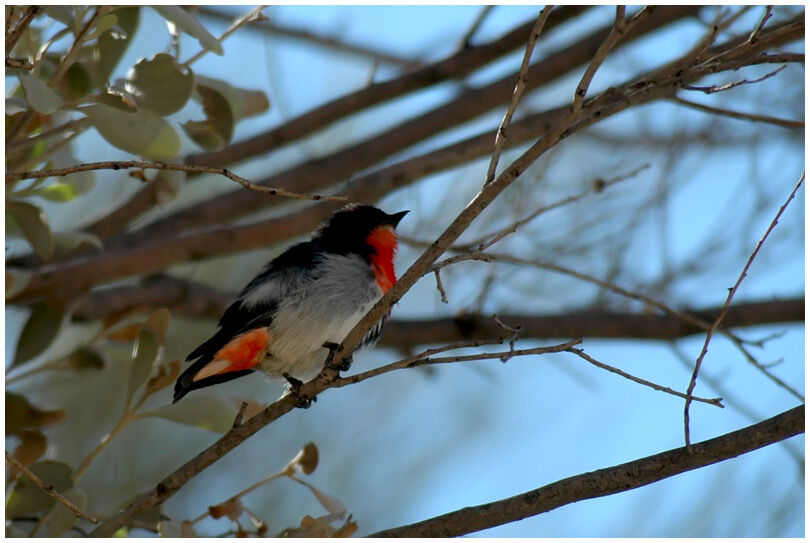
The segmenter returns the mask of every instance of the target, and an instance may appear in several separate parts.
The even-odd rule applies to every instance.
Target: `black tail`
[[[238,378],[254,372],[250,369],[235,371],[217,375],[194,381],[193,378],[212,358],[208,357],[199,360],[183,372],[175,383],[173,399],[174,404],[188,393],[193,390],[206,387]]]

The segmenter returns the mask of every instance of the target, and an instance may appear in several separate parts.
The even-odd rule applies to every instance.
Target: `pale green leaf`
[[[44,537],[57,537],[69,530],[75,525],[77,518],[71,510],[63,504],[56,502],[52,508],[42,531]],[[86,507],[87,501],[87,496],[85,492],[78,488],[70,488],[62,494],[68,501],[83,511]]]
[[[185,425],[197,427],[219,433],[225,433],[232,427],[237,411],[227,399],[216,396],[196,395],[191,395],[184,398],[180,402],[162,407],[142,414],[145,417],[158,417]]]
[[[96,24],[94,29],[90,33],[87,38],[87,41],[91,40],[110,30],[113,26],[117,24],[118,20],[117,16],[112,13],[108,13],[100,18]]]
[[[145,329],[141,329],[138,333],[133,352],[133,362],[128,386],[127,399],[128,402],[132,399],[135,392],[147,379],[152,371],[158,358],[160,347],[160,343],[154,333]]]
[[[180,528],[177,523],[171,520],[161,520],[157,526],[159,535],[164,538],[182,538],[182,533]]]
[[[12,367],[19,365],[41,354],[53,341],[61,329],[64,315],[62,308],[55,307],[42,301],[32,306],[32,311],[24,326],[17,345]]]
[[[151,332],[161,344],[165,341],[171,317],[170,311],[165,308],[159,308],[152,313],[147,319],[142,326],[142,328]]]
[[[195,74],[195,80],[198,85],[202,85],[216,90],[228,100],[233,116],[235,122],[242,119],[262,113],[268,109],[270,104],[264,92],[257,90],[252,90],[235,87],[224,81],[217,79]]]
[[[56,500],[38,486],[23,475],[20,475],[16,485],[6,500],[6,518],[14,518],[24,516],[31,516],[45,511],[51,507]],[[32,473],[51,486],[59,493],[63,493],[73,486],[72,477],[72,469],[68,464],[50,460],[38,462],[29,468]]]
[[[136,6],[120,8],[113,11],[117,19],[117,25],[122,31],[104,33],[98,39],[96,50],[97,54],[97,61],[94,67],[94,79],[96,87],[100,87],[108,80],[131,42],[140,21],[140,8]]]
[[[74,26],[74,16],[69,6],[65,5],[49,5],[47,6],[43,6],[44,13],[48,16],[70,27]]]
[[[220,92],[213,88],[198,84],[196,88],[198,99],[202,102],[207,119],[203,121],[190,121],[182,125],[186,133],[205,150],[215,150],[223,147],[230,142],[233,134],[234,120],[229,102]]]
[[[54,240],[49,226],[41,209],[27,202],[7,199],[6,204],[6,209],[11,215],[27,240],[38,255],[44,260],[52,258],[54,251]]]
[[[36,112],[47,115],[51,114],[58,110],[64,103],[60,96],[43,81],[34,75],[27,73],[20,73],[19,78],[24,89],[27,101]]]
[[[167,54],[157,54],[151,59],[140,59],[128,74],[125,88],[135,99],[139,107],[151,110],[161,115],[167,115],[179,111],[188,101],[191,96],[194,84],[194,76],[190,69],[182,70],[171,56]]]
[[[21,96],[13,96],[5,98],[5,115],[13,115],[20,112],[26,111],[28,108],[28,102]]]
[[[64,419],[66,413],[62,410],[46,411],[38,408],[33,405],[23,396],[7,391],[5,395],[5,436],[19,434],[24,428],[39,428],[43,426],[60,422]]]
[[[32,194],[54,202],[66,202],[74,199],[78,194],[76,187],[71,184],[65,183],[58,183],[45,187],[41,187],[33,190]]]
[[[221,45],[217,39],[212,35],[188,12],[179,6],[173,5],[156,5],[151,7],[156,11],[164,18],[173,23],[180,29],[188,34],[197,38],[200,44],[204,49],[209,50],[220,56],[224,53]]]
[[[127,113],[102,104],[94,104],[83,107],[79,110],[86,115],[104,138],[114,146],[137,155],[160,161],[172,159],[179,153],[181,144],[180,137],[171,125],[155,113],[148,111],[142,111]]]
[[[102,241],[96,236],[92,234],[84,232],[55,232],[53,233],[55,244],[62,249],[70,250],[74,249],[84,244],[91,245],[102,250],[103,246]]]

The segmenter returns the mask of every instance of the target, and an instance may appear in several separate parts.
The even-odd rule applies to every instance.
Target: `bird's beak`
[[[409,213],[409,210],[405,210],[394,214],[389,215],[388,222],[391,226],[396,227],[405,215]]]

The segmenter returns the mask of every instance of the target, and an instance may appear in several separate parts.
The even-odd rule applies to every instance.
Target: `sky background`
[[[683,402],[599,370],[568,353],[398,372],[322,395],[311,410],[297,410],[264,430],[196,478],[166,504],[165,513],[178,520],[190,518],[286,464],[304,442],[316,442],[322,461],[309,481],[345,503],[364,534],[520,493],[571,476],[683,446]],[[503,203],[487,211],[468,238],[510,221],[505,205],[533,206],[575,193],[597,177],[610,178],[649,163],[649,168],[609,192],[539,218],[525,232],[497,246],[497,251],[559,261],[602,278],[616,242],[628,241],[622,278],[640,284],[657,276],[665,265],[686,261],[724,227],[746,235],[712,254],[716,265],[657,294],[677,306],[721,306],[748,255],[804,170],[803,140],[780,128],[712,117],[662,102],[621,114],[564,143],[503,195]],[[492,537],[800,537],[804,535],[804,436],[738,458],[614,496],[571,504],[549,513],[475,534]],[[208,54],[193,66],[196,73],[228,79],[235,86],[265,90],[273,104],[267,113],[237,124],[235,142],[365,85],[373,70],[371,60],[244,30],[226,41],[224,57]],[[429,62],[451,55],[480,6],[277,6],[265,11],[274,21]],[[142,420],[131,427],[106,449],[84,481],[89,488],[113,489],[120,498],[137,493],[215,440],[215,434],[161,420]],[[753,369],[726,339],[714,338],[701,375],[721,381],[729,405],[725,410],[697,403],[691,407],[693,442],[724,434],[794,407],[799,402]],[[359,141],[453,98],[460,84],[449,81],[365,111],[304,140],[233,169],[251,180]],[[390,194],[378,204],[387,211],[413,210],[399,228],[408,237],[433,240],[477,192],[489,161],[487,157]],[[804,292],[804,187],[752,267],[734,302],[794,297]],[[81,402],[88,395],[115,406],[126,367],[92,375],[44,374],[21,383],[15,388],[52,406],[64,406],[90,442],[103,436],[115,419],[115,412],[90,412]],[[679,390],[686,388],[691,373],[673,351],[677,349],[693,364],[705,337],[697,334],[674,343],[585,339],[584,350],[597,359]],[[597,289],[541,271],[520,272],[499,267],[505,274],[481,312],[552,314],[583,307]],[[592,93],[685,52],[704,32],[698,21],[684,21],[641,40],[608,59],[592,83]],[[431,277],[423,278],[394,309],[395,318],[449,316],[471,305],[487,272],[484,264],[470,262],[444,272],[450,305],[442,304]],[[646,155],[618,154],[593,135],[668,137],[676,125],[687,133],[713,125],[720,136],[762,135],[754,154],[742,146],[666,148]],[[803,118],[803,68],[793,65],[768,82],[726,94],[724,106],[750,107],[752,96],[767,104],[769,116]],[[126,200],[139,186],[133,178],[106,176],[90,194],[68,205],[42,205],[55,229],[70,230]],[[322,510],[306,489],[281,480],[261,488],[244,501],[277,531]],[[793,324],[742,329],[741,336],[754,339],[779,334],[760,353],[762,362],[784,361],[771,370],[804,394],[804,326]],[[280,246],[172,268],[173,274],[236,292]],[[156,12],[143,8],[139,34],[119,66],[125,68],[164,49],[170,37]],[[612,20],[613,9],[603,5],[539,41],[535,59]],[[595,222],[583,236],[605,235],[605,248],[584,256],[547,250],[565,224],[582,225]],[[386,160],[392,162],[497,126],[504,112],[500,108]],[[487,18],[474,41],[487,42],[537,14],[535,6],[498,6]],[[166,357],[181,357],[214,330],[211,321],[174,319]],[[525,97],[519,113],[555,107],[570,100],[580,69]],[[624,229],[635,218],[610,202],[641,202],[659,187],[661,179],[678,179],[663,212],[639,214],[632,238]],[[233,186],[221,178],[206,178],[188,185],[178,198],[140,220],[140,224]],[[251,396],[269,403],[282,389],[253,376],[225,384],[210,394]],[[90,132],[78,139],[76,155],[86,162],[129,157]],[[88,449],[54,426],[49,455],[77,463]],[[522,49],[477,72],[465,82],[474,87],[516,70]],[[49,359],[92,334],[93,326],[77,327],[64,334],[35,363]],[[26,312],[6,308],[6,360],[9,364]],[[400,358],[397,352],[379,348],[355,356],[354,372]],[[396,264],[400,273],[419,255],[418,249],[403,244]],[[228,530],[228,520],[201,522],[200,533],[215,534]],[[739,20],[736,29],[752,28],[762,14],[757,8]],[[181,122],[200,114],[194,103],[172,117]],[[382,65],[374,76],[378,82],[397,75],[394,67]],[[197,51],[194,40],[183,38],[181,59]],[[199,18],[217,36],[228,23]],[[701,380],[695,395],[722,396]],[[640,307],[609,296],[614,306],[632,310]],[[508,164],[524,147],[506,152],[500,164]],[[100,491],[97,500],[90,507],[109,507]],[[294,204],[257,215],[268,216],[293,208]],[[524,340],[520,348],[553,343]],[[154,404],[169,402],[167,391]],[[765,74],[753,68],[744,77]],[[194,145],[184,139],[184,153]]]

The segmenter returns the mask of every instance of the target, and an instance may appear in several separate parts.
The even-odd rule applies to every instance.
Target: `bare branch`
[[[497,130],[494,149],[485,179],[485,184],[489,184],[494,180],[498,163],[507,137],[507,131],[511,120],[527,84],[526,74],[535,44],[554,6],[547,5],[540,13],[527,43],[522,62],[518,73],[517,82],[508,105],[507,110]]]
[[[459,42],[459,49],[470,47],[472,39],[478,31],[487,17],[495,6],[493,5],[483,5],[474,20]]]
[[[504,352],[482,353],[469,355],[440,357],[432,357],[432,354],[449,350],[449,348],[430,349],[419,355],[388,364],[362,373],[340,378],[335,382],[334,387],[341,387],[363,381],[370,378],[397,370],[428,365],[463,362],[497,359],[506,357],[536,355],[568,351],[575,345],[581,343],[582,339],[575,339],[558,345],[517,350],[513,349]],[[468,344],[461,347],[469,347],[475,344]],[[456,345],[451,348],[461,348]],[[502,339],[497,342],[502,343]]]
[[[687,395],[664,386],[636,377],[617,368],[601,362],[586,354],[582,349],[570,348],[566,350],[572,353],[600,368],[621,376],[632,381],[654,389],[678,397],[692,401],[698,401],[723,408],[722,398],[705,399]]]
[[[768,5],[770,6],[765,6],[766,8],[765,12],[757,27],[751,34],[748,40],[750,43],[754,43],[757,41],[758,37],[767,21],[771,18],[773,10],[773,5]]]
[[[722,108],[718,108],[698,103],[675,96],[671,100],[676,103],[709,113],[745,120],[770,124],[790,129],[800,128],[804,128],[805,124],[804,121],[798,121],[748,113],[740,112]]]
[[[30,63],[26,61],[17,59],[6,58],[5,63],[6,68],[18,69],[27,70],[32,70],[34,66]]]
[[[573,111],[579,111],[582,107],[589,87],[592,80],[598,69],[604,61],[609,53],[624,36],[637,22],[651,13],[653,9],[648,6],[643,8],[628,21],[626,23],[624,18],[625,10],[625,6],[617,6],[615,22],[610,32],[598,49],[585,71],[577,86],[572,106]]]
[[[726,91],[745,84],[754,84],[765,80],[776,75],[786,67],[786,65],[782,65],[777,69],[759,78],[752,80],[744,79],[734,82],[718,86],[714,85],[710,86],[684,86],[683,88],[686,90],[700,91],[706,94],[711,94]]]
[[[727,460],[804,433],[804,404],[756,424],[694,445],[689,449],[683,447],[611,467],[567,478],[539,488],[498,501],[465,508],[416,523],[371,534],[370,537],[455,537],[494,527],[544,513],[578,501],[611,495],[647,485],[679,474]]]
[[[697,359],[687,390],[687,395],[691,395],[696,385],[702,362],[708,350],[708,346],[713,334],[717,330],[728,311],[732,300],[737,290],[747,274],[748,270],[756,257],[760,249],[771,232],[776,227],[779,219],[800,188],[805,178],[804,172],[785,202],[779,210],[762,237],[749,257],[734,286],[730,288],[727,298],[719,314],[708,332],[700,354]],[[687,397],[684,409],[684,431],[686,447],[690,447],[689,414],[691,400]]]
[[[39,487],[59,502],[69,509],[77,516],[85,519],[95,524],[99,522],[99,519],[83,511],[54,489],[53,486],[43,481],[32,472],[6,450],[6,461],[14,466],[30,480]]]
[[[318,201],[349,202],[348,198],[340,196],[328,196],[301,194],[290,192],[284,189],[255,184],[223,168],[139,161],[108,161],[104,162],[88,163],[64,168],[26,172],[6,173],[6,183],[25,179],[44,178],[56,176],[65,176],[75,173],[96,170],[147,169],[178,171],[190,173],[211,173],[224,176],[238,183],[249,190],[268,194],[272,196],[280,196],[295,199],[301,199]]]

